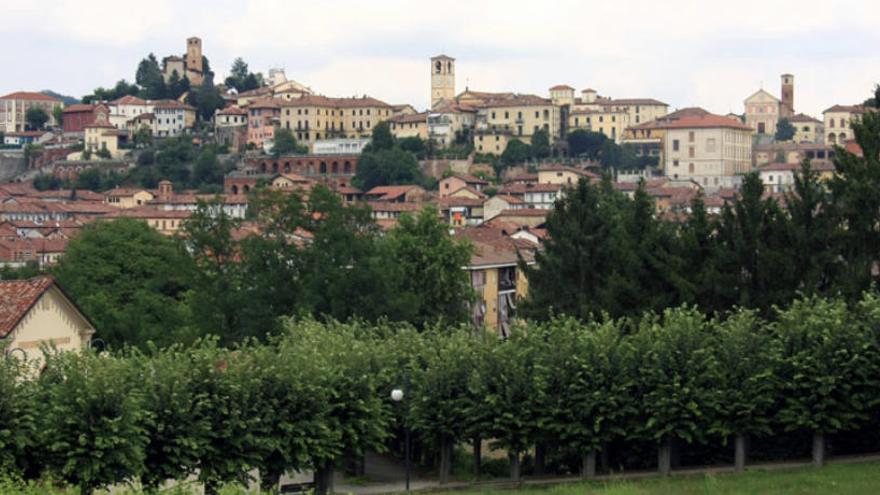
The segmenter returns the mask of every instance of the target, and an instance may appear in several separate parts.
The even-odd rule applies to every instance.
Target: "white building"
[[[315,141],[312,145],[312,153],[315,155],[341,155],[360,154],[365,146],[370,142],[370,138],[340,138],[338,139],[328,139]]]
[[[128,95],[112,101],[107,104],[109,112],[109,123],[118,129],[127,129],[129,121],[143,114],[148,114],[153,112],[153,103],[131,95]]]

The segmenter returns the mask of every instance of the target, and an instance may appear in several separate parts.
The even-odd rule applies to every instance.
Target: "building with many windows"
[[[473,143],[476,152],[498,155],[502,154],[509,139],[518,139],[529,144],[534,133],[540,129],[546,132],[551,143],[561,137],[560,107],[553,104],[551,100],[534,95],[517,94],[506,98],[491,99],[480,105],[476,115]]]
[[[833,145],[837,144],[843,146],[846,142],[854,138],[854,133],[852,129],[852,123],[860,118],[867,110],[864,105],[841,105],[837,104],[823,111],[825,140],[826,144]]]
[[[189,105],[172,100],[160,100],[153,103],[154,124],[153,135],[161,137],[168,137],[177,136],[183,133],[187,129],[191,129],[195,122],[195,108]]]
[[[304,95],[298,98],[279,101],[279,126],[292,131],[297,141],[309,145],[310,149],[314,149],[314,144],[321,140],[343,138],[353,139],[370,138],[374,127],[379,123],[392,117],[392,108],[389,104],[368,96],[346,98],[338,98],[315,95]]]
[[[19,91],[0,97],[0,132],[11,133],[25,131],[27,126],[26,117],[27,110],[31,108],[39,108],[45,111],[49,118],[46,125],[53,126],[58,125],[55,119],[54,112],[55,107],[64,107],[64,103],[59,99],[40,93]]]
[[[656,123],[656,128],[664,130],[663,143],[663,169],[666,176],[673,179],[689,179],[708,189],[738,185],[742,175],[750,171],[752,162],[752,128],[735,119],[708,113],[693,112],[680,118],[662,119]]]

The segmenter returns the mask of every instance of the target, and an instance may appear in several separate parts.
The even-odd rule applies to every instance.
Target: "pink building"
[[[247,128],[248,144],[252,143],[258,148],[262,148],[265,142],[274,139],[275,127],[279,125],[280,119],[280,108],[277,102],[267,98],[255,101],[248,106],[248,126]]]

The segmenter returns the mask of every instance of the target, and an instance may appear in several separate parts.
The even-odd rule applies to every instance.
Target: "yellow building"
[[[792,116],[789,120],[795,130],[793,141],[797,143],[818,143],[823,137],[824,126],[822,121],[801,113]]]
[[[0,346],[8,355],[35,361],[37,368],[41,367],[43,345],[63,351],[77,351],[87,348],[96,329],[51,276],[43,276],[26,280],[14,280],[0,281]]]
[[[757,134],[775,135],[777,123],[780,118],[780,113],[781,103],[779,99],[762,89],[749,96],[744,102],[745,110],[745,123],[754,130]]]
[[[570,108],[568,123],[569,129],[583,129],[602,133],[620,143],[627,127],[641,125],[666,116],[668,109],[668,104],[652,98],[618,98],[602,97],[593,89],[589,88],[581,91],[581,97],[576,99]]]
[[[288,100],[280,101],[280,126],[292,131],[297,140],[312,147],[316,141],[324,139],[345,138],[371,138],[373,128],[380,122],[390,119],[392,115],[392,107],[386,103],[371,97],[335,98],[316,95],[305,95],[301,97]]]
[[[456,235],[470,240],[474,247],[474,253],[466,269],[470,275],[472,286],[478,297],[472,308],[472,317],[474,325],[497,331],[502,336],[508,336],[515,319],[515,310],[518,300],[524,298],[528,291],[528,280],[518,265],[520,255],[528,265],[534,264],[534,251],[537,246],[527,241],[513,239],[500,229],[491,225],[484,224],[479,226],[457,230]]]
[[[105,192],[105,203],[120,208],[133,208],[146,205],[155,198],[154,194],[147,189],[129,188],[115,188]]]
[[[428,113],[419,113],[410,115],[404,114],[396,115],[389,119],[390,128],[391,132],[396,138],[400,139],[408,137],[418,137],[425,141],[429,138],[428,121]]]
[[[185,210],[171,210],[161,209],[150,206],[142,206],[126,209],[122,209],[118,212],[108,215],[108,217],[117,217],[132,218],[143,221],[163,235],[170,236],[175,234],[182,230],[185,223],[191,215],[193,211]]]
[[[852,129],[852,123],[859,120],[867,110],[864,105],[835,105],[823,111],[824,125],[824,132],[826,135],[825,144],[838,145],[843,146],[846,142],[854,138],[854,133]]]
[[[533,134],[540,129],[546,131],[551,143],[560,138],[560,108],[547,99],[532,95],[516,95],[509,98],[488,100],[480,106],[476,116],[474,147],[477,152],[499,155],[503,153],[509,139],[518,139],[529,144]]]
[[[119,141],[119,131],[112,125],[108,122],[96,122],[84,127],[84,149],[90,151],[93,155],[100,150],[105,149],[110,153],[111,158],[117,158],[122,155],[118,147]]]
[[[604,134],[608,138],[616,142],[620,142],[626,129],[630,126],[629,113],[627,109],[623,109],[611,107],[601,107],[600,109],[590,110],[592,109],[573,110],[569,113],[568,122],[569,131],[577,129],[581,129]]]

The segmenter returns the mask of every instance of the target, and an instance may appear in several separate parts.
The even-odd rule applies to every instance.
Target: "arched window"
[[[836,144],[836,135],[833,133],[829,133],[828,138],[829,145],[830,144]]]
[[[260,169],[261,173],[266,173],[267,169],[265,162],[260,165]]]
[[[351,172],[351,164],[349,161],[345,161],[343,167],[343,172],[346,174],[350,174]]]
[[[442,71],[442,62],[438,61],[437,61],[435,65],[435,72],[436,74],[440,74]]]
[[[233,195],[237,195],[238,193],[238,186],[236,185],[232,185],[231,187],[231,191]]]
[[[243,191],[245,194],[250,192],[250,186],[248,185],[244,185],[243,187]]]
[[[327,172],[327,164],[324,162],[320,162],[319,173],[322,174],[326,174]]]
[[[284,171],[285,173],[289,173],[291,170],[290,162],[285,162],[284,165]]]
[[[339,173],[338,162],[335,162],[335,160],[332,164],[332,174],[334,174],[334,175]]]
[[[315,173],[314,165],[312,162],[308,162],[307,169],[307,174],[312,175],[316,174]]]
[[[279,169],[279,166],[277,162],[274,162],[272,166],[272,172],[274,173],[278,173]]]
[[[845,133],[840,133],[839,136],[839,143],[842,144],[845,142],[847,137]]]

